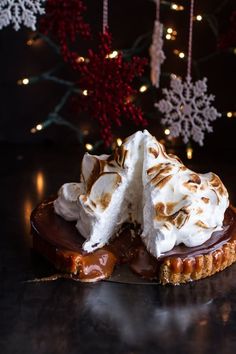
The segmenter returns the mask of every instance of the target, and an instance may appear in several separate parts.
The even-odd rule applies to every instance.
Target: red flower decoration
[[[221,49],[227,49],[236,46],[236,11],[234,11],[231,16],[230,19],[230,25],[227,32],[226,33],[221,35],[218,42],[218,47]]]
[[[147,62],[146,59],[135,57],[130,62],[125,62],[120,53],[114,58],[107,57],[112,51],[112,39],[110,33],[106,32],[100,35],[100,43],[98,52],[96,53],[90,49],[87,58],[89,59],[82,63],[78,64],[77,68],[80,71],[81,77],[78,83],[80,88],[87,91],[87,95],[78,96],[78,110],[88,112],[91,116],[99,122],[102,138],[107,146],[111,145],[112,141],[112,125],[122,126],[122,118],[132,119],[137,125],[146,125],[147,123],[143,116],[143,111],[132,103],[132,97],[137,91],[131,86],[133,81],[136,76],[141,76],[143,72],[144,66]]]
[[[90,37],[90,26],[84,22],[83,13],[86,9],[86,7],[81,0],[47,0],[46,5],[46,14],[41,18],[40,25],[40,29],[43,33],[47,35],[51,33],[59,43],[61,52],[64,60],[74,59],[77,54],[69,49],[69,43],[74,43],[78,35],[80,35],[85,38]]]

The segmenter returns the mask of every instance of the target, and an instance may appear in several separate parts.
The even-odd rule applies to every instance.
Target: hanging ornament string
[[[170,84],[170,89],[164,88],[163,93],[166,99],[162,99],[157,103],[155,105],[164,116],[161,120],[161,123],[170,130],[170,136],[175,138],[176,137],[182,136],[184,144],[187,144],[192,139],[200,145],[202,146],[203,144],[205,132],[211,132],[213,131],[211,123],[222,115],[211,105],[214,98],[213,94],[207,95],[207,78],[204,78],[195,82],[192,82],[191,72],[192,60],[193,19],[194,7],[194,0],[191,0],[190,9],[189,42],[188,42],[187,75],[185,81],[176,76],[172,76]]]
[[[160,76],[161,70],[161,65],[164,61],[165,60],[165,56],[162,47],[163,49],[163,25],[159,22],[160,16],[160,0],[155,0],[156,4],[156,17],[154,25],[153,33],[152,38],[152,43],[150,47],[150,76],[153,86],[158,87],[159,87]]]
[[[156,21],[159,21],[160,19],[160,0],[156,0]]]
[[[188,79],[191,78],[192,59],[192,47],[193,29],[193,23],[194,5],[194,0],[191,0],[190,9],[190,15],[189,32],[188,50],[187,71],[187,77]]]
[[[108,0],[103,0],[103,33],[105,33],[108,28]]]

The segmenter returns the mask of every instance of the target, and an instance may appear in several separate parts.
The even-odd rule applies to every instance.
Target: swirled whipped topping
[[[67,183],[62,186],[54,203],[55,212],[68,221],[75,220],[77,229],[86,240],[82,246],[85,251],[90,252],[102,247],[110,241],[125,222],[135,222],[141,225],[142,232],[141,237],[149,252],[156,257],[170,250],[175,246],[182,243],[189,247],[200,245],[210,238],[213,232],[222,229],[224,213],[229,204],[227,191],[219,177],[212,173],[198,174],[190,170],[175,156],[167,154],[163,146],[145,130],[144,132],[139,131],[125,140],[121,146],[116,148],[113,155],[105,155],[97,156],[86,153],[82,161],[81,183]]]

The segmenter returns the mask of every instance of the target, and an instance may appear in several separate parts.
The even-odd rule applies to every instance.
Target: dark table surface
[[[41,257],[32,253],[29,220],[31,211],[39,201],[55,193],[62,183],[79,180],[81,153],[78,147],[30,146],[0,146],[1,168],[1,201],[0,205],[1,225],[0,266],[0,353],[21,353],[25,354],[52,353],[124,353],[129,354],[148,353],[234,353],[236,349],[236,264],[211,278],[176,287],[168,286],[133,284],[123,284],[105,281],[94,284],[86,284],[63,279],[49,282],[26,282],[47,275],[54,270]],[[235,152],[222,152],[219,154],[198,156],[187,165],[199,171],[212,170],[220,175],[229,190],[232,202],[236,205],[236,187],[235,183],[236,169],[234,160]]]

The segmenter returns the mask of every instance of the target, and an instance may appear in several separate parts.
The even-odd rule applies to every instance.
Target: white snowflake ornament
[[[36,15],[45,13],[45,11],[41,4],[45,2],[45,0],[0,0],[0,31],[4,27],[8,26],[12,23],[15,30],[19,30],[22,24],[31,29],[36,31]]]
[[[164,114],[164,118],[161,121],[164,125],[168,127],[170,131],[170,136],[175,137],[182,136],[184,143],[188,143],[191,138],[200,145],[203,146],[204,132],[212,132],[211,122],[215,120],[222,115],[210,104],[214,99],[213,95],[207,95],[207,79],[204,78],[193,83],[190,76],[187,76],[186,80],[184,81],[174,76],[171,79],[170,85],[171,89],[163,89],[163,93],[166,98],[161,100],[154,105]]]

